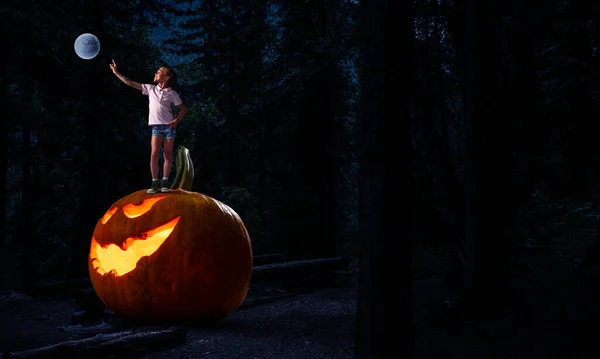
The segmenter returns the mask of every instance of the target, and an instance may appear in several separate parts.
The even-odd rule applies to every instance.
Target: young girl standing
[[[186,114],[186,108],[183,104],[177,92],[171,88],[171,84],[175,81],[175,74],[173,70],[167,67],[160,67],[154,75],[154,81],[157,85],[149,84],[140,84],[129,79],[120,73],[114,60],[112,60],[112,64],[109,65],[114,74],[125,84],[139,90],[145,95],[149,97],[149,120],[148,124],[151,128],[151,151],[150,166],[152,178],[152,184],[146,193],[169,192],[169,177],[172,165],[172,153],[176,130],[177,125]],[[159,181],[159,165],[158,161],[161,147],[163,147],[164,160],[162,181]],[[170,105],[176,105],[179,109],[178,116],[174,118],[174,115]]]

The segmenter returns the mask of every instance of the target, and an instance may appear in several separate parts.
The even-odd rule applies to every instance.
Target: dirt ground
[[[0,351],[19,351],[53,344],[61,341],[68,340],[71,334],[59,329],[69,325],[74,306],[73,295],[65,294],[59,296],[36,298],[32,298],[23,294],[12,292],[8,292],[0,296]]]
[[[356,298],[356,284],[352,282],[342,286],[308,290],[304,289],[288,298],[236,311],[213,327],[191,327],[188,331],[186,342],[182,345],[169,350],[149,354],[141,357],[150,359],[167,358],[351,358],[355,332]],[[70,321],[75,305],[72,294],[34,299],[14,293],[5,293],[0,300],[0,351],[19,351],[48,345],[71,339],[80,339],[79,335],[68,332],[62,329],[70,325]]]
[[[285,300],[237,312],[219,324],[217,328],[209,330],[193,330],[188,333],[188,338],[185,344],[174,349],[145,356],[145,359],[179,358],[183,359],[202,358],[221,358],[226,359],[243,358],[247,359],[256,358],[352,358],[355,330],[356,298],[355,290],[351,288],[338,288],[309,293]]]
[[[515,274],[514,289],[521,301],[518,307],[501,315],[470,320],[452,314],[452,304],[457,295],[447,288],[445,277],[449,270],[449,254],[441,250],[419,250],[414,256],[413,290],[414,358],[423,359],[435,358],[462,359],[513,358],[533,359],[538,358],[600,358],[595,330],[599,316],[593,290],[595,281],[600,283],[600,274],[592,278],[592,285],[577,279],[576,272],[588,245],[585,241],[554,242],[524,250],[514,258],[518,270]],[[348,283],[331,288],[312,289],[281,300],[237,311],[211,328],[191,327],[184,345],[140,357],[147,359],[176,358],[255,358],[259,359],[284,358],[352,358],[354,353],[356,302],[356,277]],[[35,299],[14,293],[4,293],[0,298],[0,351],[16,351],[43,346],[73,338],[73,334],[59,329],[68,325],[74,309],[73,294]]]

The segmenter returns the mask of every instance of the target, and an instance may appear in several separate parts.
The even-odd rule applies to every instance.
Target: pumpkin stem
[[[189,150],[185,147],[180,145],[177,152],[176,157],[176,173],[174,181],[171,187],[172,190],[176,189],[180,189],[184,190],[189,191],[191,190],[194,174],[193,164],[190,157]]]

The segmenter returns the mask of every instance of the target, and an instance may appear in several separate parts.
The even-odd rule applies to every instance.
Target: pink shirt
[[[150,84],[141,84],[143,94],[149,96],[149,126],[156,125],[165,125],[172,121],[174,117],[171,107],[171,105],[179,106],[182,102],[176,91],[169,88],[161,88],[156,85]]]

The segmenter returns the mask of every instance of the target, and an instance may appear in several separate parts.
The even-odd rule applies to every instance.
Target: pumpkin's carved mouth
[[[142,257],[149,256],[156,252],[173,231],[181,216],[178,216],[165,224],[143,233],[136,237],[129,237],[122,244],[122,248],[114,244],[103,247],[97,243],[94,237],[92,237],[90,256],[94,270],[102,275],[113,272],[115,276],[121,276],[134,270],[138,262]]]

